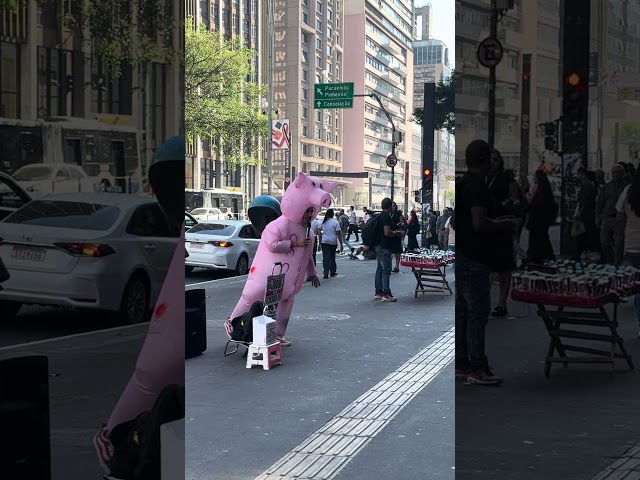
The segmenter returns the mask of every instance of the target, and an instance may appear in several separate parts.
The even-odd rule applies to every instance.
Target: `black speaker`
[[[185,290],[185,357],[186,359],[198,356],[205,352],[207,348],[206,327],[206,310],[205,289]]]
[[[0,357],[0,440],[0,477],[10,479],[28,479],[51,480],[51,464],[48,357],[41,355],[21,355],[23,356]]]

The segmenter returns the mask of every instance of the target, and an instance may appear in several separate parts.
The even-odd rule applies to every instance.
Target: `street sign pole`
[[[496,65],[490,66],[489,79],[489,103],[488,126],[488,142],[491,148],[494,149],[495,139],[495,129],[496,107]],[[498,14],[496,0],[491,0],[490,37],[496,40],[497,36]]]
[[[435,83],[424,83],[424,97],[422,127],[422,171],[424,176],[425,170],[434,171],[434,151],[435,113],[436,96],[435,93]],[[427,247],[427,211],[432,209],[433,203],[433,174],[431,172],[431,179],[423,185],[422,194],[422,234],[421,247]]]

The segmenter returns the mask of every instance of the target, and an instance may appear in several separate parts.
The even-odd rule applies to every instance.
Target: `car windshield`
[[[20,169],[13,174],[13,178],[17,181],[37,181],[44,180],[50,178],[51,174],[51,169],[47,167],[30,167],[28,168]]]
[[[204,235],[211,235],[229,237],[233,235],[236,229],[234,225],[203,223],[199,223],[189,230],[189,234],[198,233]]]
[[[202,215],[207,214],[208,210],[204,208],[199,208],[192,210],[190,213],[193,215]]]
[[[21,208],[3,221],[9,223],[75,229],[105,231],[111,228],[119,217],[121,212],[119,207],[74,201],[43,200],[35,200]]]

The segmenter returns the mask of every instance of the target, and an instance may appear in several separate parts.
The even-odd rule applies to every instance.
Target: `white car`
[[[226,219],[226,215],[218,208],[197,208],[189,212],[194,218],[200,222],[212,220],[221,220]]]
[[[146,320],[157,299],[179,241],[177,232],[171,228],[157,202],[151,197],[112,193],[80,193],[72,194],[49,195],[31,202],[0,222],[0,255],[11,276],[0,291],[0,319],[6,321],[15,317],[23,304],[66,307],[114,312],[119,318],[128,323],[138,323]]]
[[[47,194],[58,193],[93,192],[97,189],[82,167],[74,164],[60,164],[31,164],[23,166],[14,172],[12,176],[17,183],[30,194],[31,198],[39,198]]]
[[[234,271],[238,276],[247,274],[259,246],[260,238],[250,223],[245,221],[229,220],[222,221],[200,222],[185,233],[185,244],[188,256],[185,260],[187,274],[197,267]]]

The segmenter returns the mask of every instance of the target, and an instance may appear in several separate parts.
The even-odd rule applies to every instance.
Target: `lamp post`
[[[268,53],[267,72],[267,80],[269,89],[268,93],[267,106],[268,129],[267,142],[267,190],[268,196],[272,194],[273,161],[272,126],[274,95],[274,88],[273,81],[274,73],[275,27],[274,0],[266,0],[267,10],[267,38],[268,44],[267,49]]]

